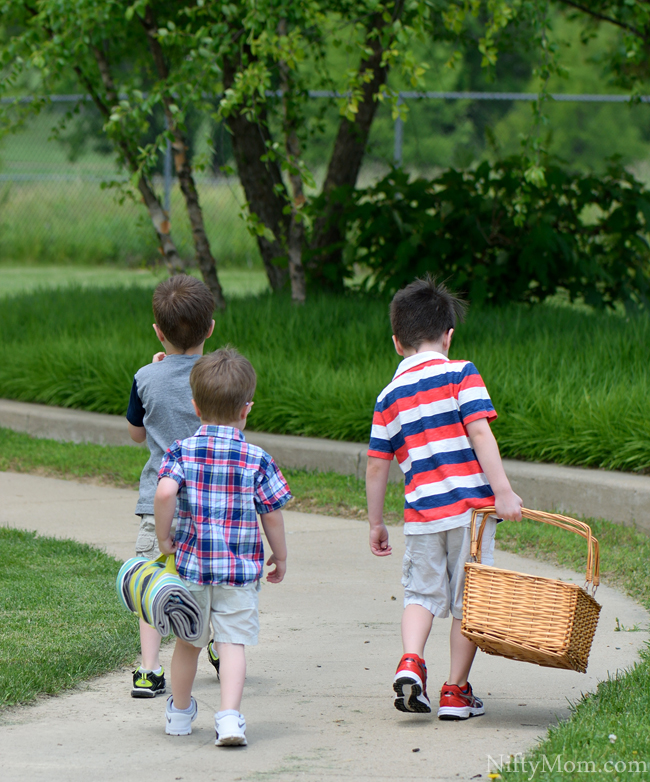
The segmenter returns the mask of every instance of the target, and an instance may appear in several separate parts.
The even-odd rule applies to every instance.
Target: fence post
[[[403,119],[398,115],[394,122],[394,164],[398,167],[402,165],[403,128]],[[402,101],[401,92],[398,96],[397,105],[401,105]]]

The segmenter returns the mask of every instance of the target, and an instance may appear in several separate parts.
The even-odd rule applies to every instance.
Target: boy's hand
[[[522,499],[511,490],[509,492],[501,493],[495,496],[495,515],[499,518],[507,520],[522,521],[522,514],[521,510],[523,503]]]
[[[392,549],[389,543],[389,535],[386,526],[382,523],[381,525],[371,526],[370,531],[370,547],[373,554],[377,556],[387,556],[392,553]]]
[[[158,352],[153,356],[152,361],[152,363],[156,363],[160,362],[166,357],[166,353],[164,352]]]
[[[177,545],[174,540],[170,534],[167,539],[162,541],[158,540],[160,553],[168,556],[175,553],[177,549]]]
[[[283,579],[286,573],[286,560],[279,560],[273,555],[271,555],[266,562],[267,566],[275,565],[274,569],[268,572],[266,578],[268,582],[275,583],[280,583]]]

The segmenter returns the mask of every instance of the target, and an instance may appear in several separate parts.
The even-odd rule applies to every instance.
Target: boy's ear
[[[442,343],[443,350],[447,352],[449,350],[453,336],[454,332],[454,328],[450,328],[443,336]]]
[[[206,341],[213,333],[215,326],[215,321],[214,318],[211,322],[211,325],[205,337]]]
[[[192,397],[191,401],[192,405],[197,416],[197,417],[201,418],[201,412],[196,404],[194,399]]]
[[[404,356],[404,349],[397,337],[394,335],[392,335],[392,340],[396,351],[398,355],[403,356]]]
[[[155,332],[157,337],[161,343],[165,343],[166,339],[163,333],[159,327],[156,323],[153,323],[153,328]]]

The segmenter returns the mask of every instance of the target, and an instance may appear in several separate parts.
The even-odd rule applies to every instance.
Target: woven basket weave
[[[594,598],[599,581],[599,545],[587,524],[564,516],[522,509],[522,517],[563,528],[587,539],[586,583],[584,587],[554,579],[533,576],[480,564],[481,543],[486,517],[496,510],[492,507],[474,511],[471,523],[472,561],[465,564],[466,578],[461,632],[486,653],[545,666],[586,672],[589,654],[601,607]],[[482,513],[482,520],[477,534],[476,519]]]

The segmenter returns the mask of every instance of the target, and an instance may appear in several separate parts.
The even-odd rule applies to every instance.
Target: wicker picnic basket
[[[599,581],[599,545],[587,524],[564,516],[522,509],[522,517],[562,528],[582,536],[587,542],[586,582],[584,587],[554,579],[533,576],[480,564],[481,542],[486,518],[496,510],[491,507],[473,511],[471,523],[471,561],[465,564],[466,578],[461,632],[486,653],[545,666],[586,672],[589,654],[601,607],[594,598]],[[480,514],[483,518],[477,533],[477,518]]]

